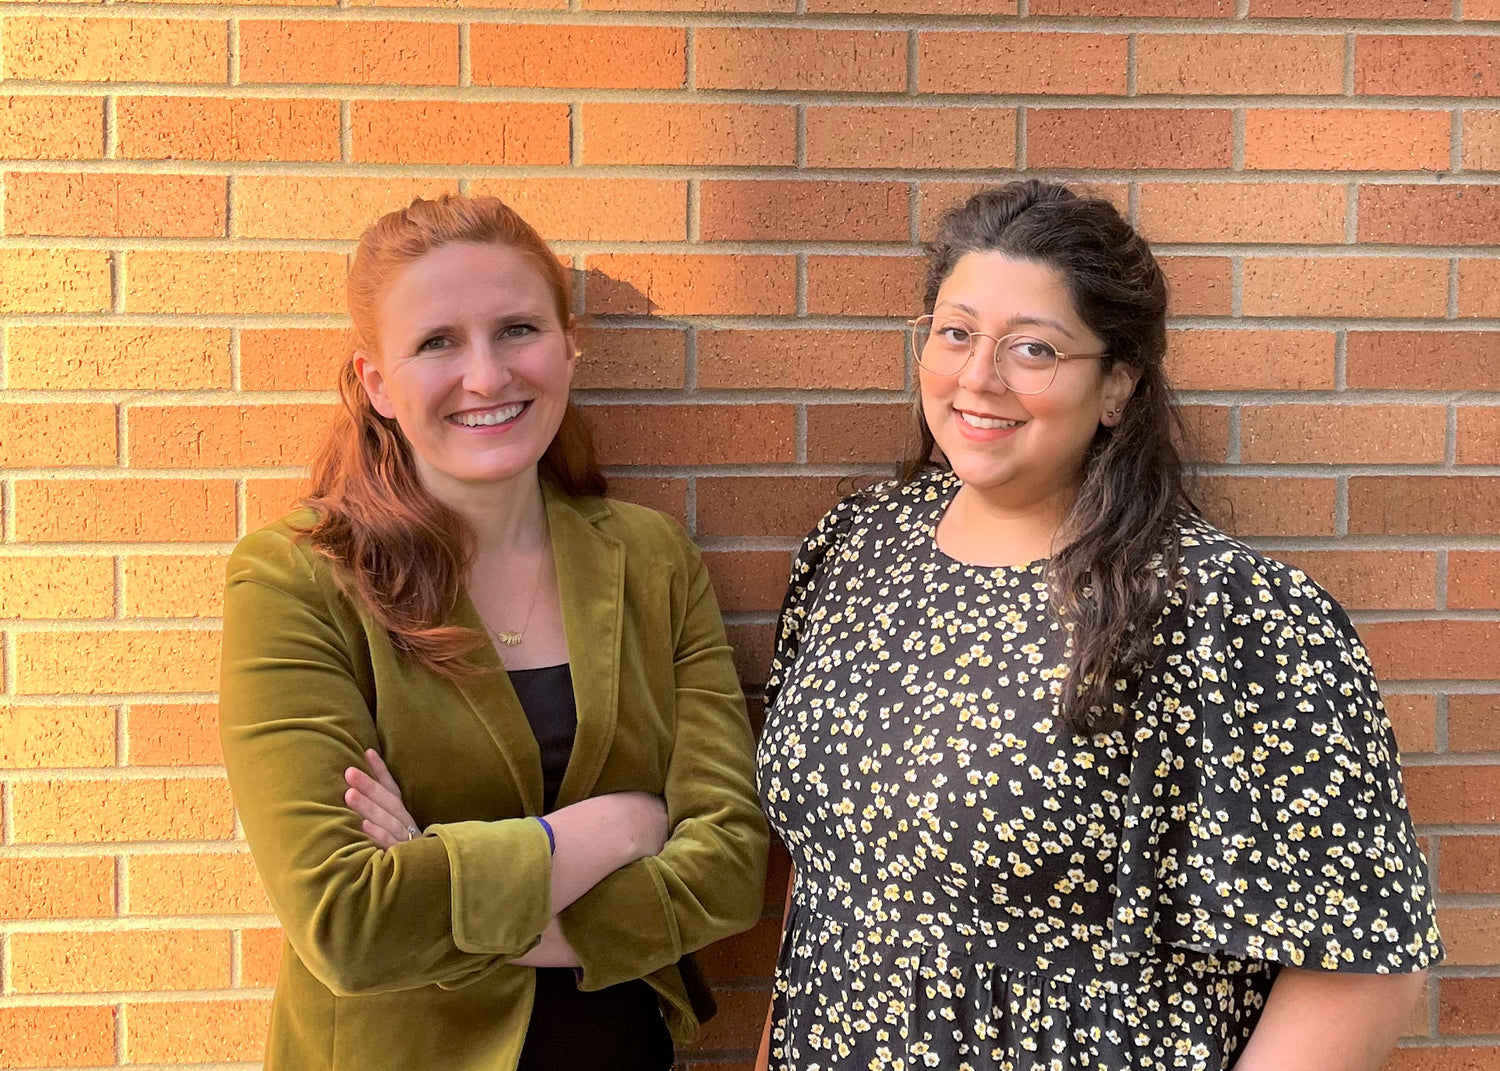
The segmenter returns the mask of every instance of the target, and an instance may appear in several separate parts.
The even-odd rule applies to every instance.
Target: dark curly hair
[[[1052,606],[1069,633],[1069,675],[1059,712],[1071,730],[1084,734],[1119,729],[1129,714],[1118,682],[1135,679],[1153,660],[1152,629],[1166,605],[1180,565],[1179,523],[1184,513],[1198,512],[1185,489],[1183,467],[1172,433],[1184,431],[1165,373],[1167,284],[1150,248],[1107,200],[1079,194],[1063,185],[1028,179],[981,191],[945,215],[929,252],[923,311],[932,313],[940,287],[965,254],[989,251],[1051,267],[1062,275],[1081,320],[1106,343],[1105,370],[1122,361],[1140,376],[1117,427],[1099,426],[1086,455],[1081,488],[1063,523],[1048,569]],[[933,464],[935,441],[918,408],[910,448],[900,467],[899,478],[906,483]]]

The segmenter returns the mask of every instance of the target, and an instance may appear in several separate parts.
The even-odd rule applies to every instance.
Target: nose
[[[974,334],[971,338],[972,346],[970,358],[959,374],[959,385],[972,392],[1004,393],[1008,388],[999,376],[996,361],[998,340],[986,335]]]
[[[512,377],[511,370],[501,347],[488,338],[483,336],[471,340],[466,347],[463,369],[463,387],[467,392],[482,396],[492,396],[507,385]]]

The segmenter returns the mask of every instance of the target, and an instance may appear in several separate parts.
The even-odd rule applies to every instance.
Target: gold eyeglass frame
[[[997,377],[1011,393],[1023,395],[1035,395],[1043,393],[1055,382],[1057,371],[1063,361],[1070,360],[1105,358],[1110,355],[1106,352],[1096,353],[1064,353],[1054,350],[1055,361],[1047,384],[1039,389],[1027,391],[1015,389],[1006,379],[1001,368],[1000,355],[1004,341],[1019,338],[1035,338],[1035,336],[1020,332],[997,336],[973,330],[969,331],[969,355],[953,372],[940,372],[924,364],[916,345],[916,331],[924,322],[929,328],[935,319],[931,313],[907,321],[907,347],[917,364],[936,375],[959,375],[974,357],[976,350],[976,338],[987,338],[995,344],[991,359]],[[1050,346],[1043,338],[1035,340]]]

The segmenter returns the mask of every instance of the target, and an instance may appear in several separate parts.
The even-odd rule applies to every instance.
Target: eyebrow
[[[1007,328],[1013,328],[1021,326],[1048,327],[1056,330],[1071,340],[1076,340],[1074,335],[1062,324],[1054,320],[1035,316],[1021,315],[1013,317],[1005,323]],[[980,319],[979,313],[972,307],[959,302],[940,302],[939,305],[949,305],[977,319]]]

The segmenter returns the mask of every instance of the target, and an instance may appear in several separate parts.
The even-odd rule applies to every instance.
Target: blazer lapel
[[[596,529],[591,521],[609,508],[602,502],[574,502],[548,483],[543,483],[578,717],[575,741],[557,801],[560,807],[586,798],[595,785],[611,747],[616,729],[624,594],[624,545]],[[579,509],[594,507],[596,512],[586,515]]]
[[[488,644],[470,656],[473,662],[487,671],[483,675],[456,682],[457,687],[502,754],[529,814],[541,814],[544,802],[544,787],[539,747],[514,689],[492,644]],[[450,623],[474,630],[481,635],[488,635],[467,593],[461,588]]]

